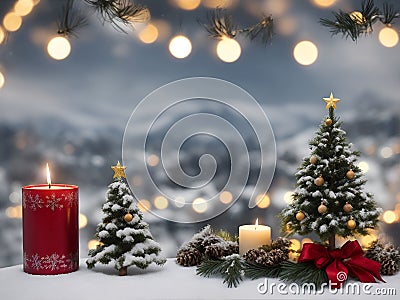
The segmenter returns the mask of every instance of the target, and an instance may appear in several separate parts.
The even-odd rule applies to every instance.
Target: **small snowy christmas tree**
[[[125,167],[118,164],[112,167],[114,174],[114,181],[108,186],[108,190],[106,196],[106,202],[103,206],[104,216],[102,222],[98,225],[96,235],[100,243],[97,248],[89,251],[89,258],[86,263],[89,269],[93,268],[97,262],[104,264],[113,263],[115,268],[119,271],[119,275],[123,276],[127,274],[127,268],[130,266],[136,266],[142,269],[146,268],[153,262],[159,265],[165,264],[166,259],[160,255],[161,248],[159,244],[153,240],[148,224],[142,221],[143,215],[137,207],[134,199],[124,178],[126,178],[124,173]]]
[[[346,133],[341,128],[341,123],[334,113],[338,99],[331,94],[329,98],[323,98],[326,103],[326,109],[329,109],[329,116],[324,119],[319,128],[314,139],[310,141],[311,155],[304,158],[301,166],[296,174],[297,183],[293,198],[293,202],[281,212],[282,224],[282,229],[290,234],[296,233],[303,235],[314,232],[320,237],[323,242],[327,242],[330,250],[335,249],[335,235],[345,237],[357,234],[366,235],[368,230],[376,227],[381,210],[377,207],[372,195],[363,191],[363,185],[367,182],[363,178],[362,171],[357,165],[358,152],[351,149],[352,145],[346,141]]]

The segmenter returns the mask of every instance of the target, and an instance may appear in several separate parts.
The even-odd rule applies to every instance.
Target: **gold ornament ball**
[[[356,227],[356,222],[352,219],[350,219],[347,223],[347,225],[348,229],[352,230],[353,229]]]
[[[351,180],[352,179],[355,177],[355,174],[353,170],[351,169],[346,173],[346,177]]]
[[[347,202],[346,203],[343,207],[343,210],[347,213],[351,212],[353,208],[352,205]]]
[[[303,212],[301,211],[299,211],[296,215],[296,219],[299,221],[303,220],[305,216]]]
[[[332,124],[332,119],[328,118],[325,120],[325,124],[328,126],[331,126]]]
[[[128,213],[124,216],[124,220],[127,222],[128,222],[132,221],[133,217],[132,214]]]
[[[317,163],[317,157],[313,155],[313,156],[310,157],[310,163],[314,165],[315,164]]]
[[[322,203],[321,204],[318,208],[318,212],[321,214],[325,214],[327,211],[327,206]]]
[[[322,186],[324,184],[324,180],[322,176],[320,176],[314,180],[315,185],[320,186]]]

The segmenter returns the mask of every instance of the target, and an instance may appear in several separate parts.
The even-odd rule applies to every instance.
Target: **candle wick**
[[[51,184],[49,182],[48,186],[50,190],[51,188]]]

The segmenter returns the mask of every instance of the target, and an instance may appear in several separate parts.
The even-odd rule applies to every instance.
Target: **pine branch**
[[[239,29],[237,25],[234,23],[232,14],[231,14],[225,9],[218,8],[210,12],[208,16],[208,24],[202,24],[208,33],[210,37],[217,39],[221,39],[224,37],[232,38],[236,38],[240,34],[245,34],[250,40],[254,40],[260,37],[261,42],[266,44],[266,43],[270,42],[274,33],[273,19],[271,15],[267,16],[265,14],[260,21],[255,24],[251,26]]]
[[[281,264],[273,266],[264,266],[257,264],[249,262],[244,262],[244,270],[246,277],[248,277],[252,280],[265,277],[276,278],[280,276],[281,268],[282,270]]]
[[[232,15],[229,15],[225,9],[218,8],[210,12],[208,16],[208,24],[202,24],[212,38],[218,39],[222,39],[224,37],[234,38],[236,35],[236,26],[233,22]]]
[[[58,26],[58,34],[66,36],[70,36],[71,35],[77,37],[77,33],[78,29],[87,25],[88,23],[86,17],[81,14],[78,10],[74,9],[74,0],[68,0],[65,4],[62,9],[62,13],[57,22]]]
[[[240,30],[239,32],[245,32],[251,40],[253,40],[260,36],[261,38],[262,43],[266,44],[272,40],[272,36],[274,35],[274,30],[273,20],[272,16],[264,16],[262,20],[251,27]]]
[[[360,27],[354,19],[347,13],[340,10],[337,12],[332,12],[335,18],[334,22],[329,19],[321,18],[320,23],[324,26],[328,28],[332,35],[342,34],[346,39],[350,37],[353,41],[357,41],[357,40],[361,34],[361,30]]]
[[[295,263],[290,261],[282,262],[282,266],[280,274],[281,279],[287,282],[294,282],[298,284],[309,283],[314,283],[318,288],[324,283],[328,282],[327,274],[324,269],[319,269],[312,263]]]
[[[380,21],[384,24],[388,24],[386,25],[393,24],[395,19],[400,18],[400,12],[396,12],[393,5],[386,3],[384,3],[383,6],[383,14],[380,18]]]
[[[227,284],[229,288],[233,287],[237,287],[243,279],[244,275],[243,266],[244,262],[242,258],[238,254],[234,254],[223,258],[224,259],[206,259],[197,267],[196,274],[205,277],[209,277],[217,275],[222,277],[225,280],[222,282]]]
[[[321,18],[319,22],[324,26],[328,28],[332,35],[342,34],[346,39],[350,37],[353,41],[357,41],[360,36],[364,34],[365,35],[373,31],[373,24],[379,21],[384,24],[389,26],[395,19],[400,17],[400,12],[395,10],[393,6],[386,3],[383,4],[383,12],[375,5],[373,0],[363,0],[360,11],[361,16],[350,14],[340,10],[337,12],[332,12],[334,20],[323,18]]]
[[[129,0],[83,0],[87,3],[93,7],[99,14],[103,23],[107,22],[112,24],[115,28],[125,33],[126,33],[125,29],[121,25],[121,24],[128,27],[131,27],[132,23],[142,23],[147,22],[150,18],[150,13],[147,7],[141,5],[137,5],[133,3]]]

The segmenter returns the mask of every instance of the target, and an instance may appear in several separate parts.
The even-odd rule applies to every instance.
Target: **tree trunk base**
[[[119,271],[118,275],[121,276],[126,276],[127,274],[127,267],[121,267],[123,268],[119,269]]]
[[[332,234],[329,238],[329,242],[328,249],[330,250],[334,250],[336,248],[335,245],[335,234]]]

